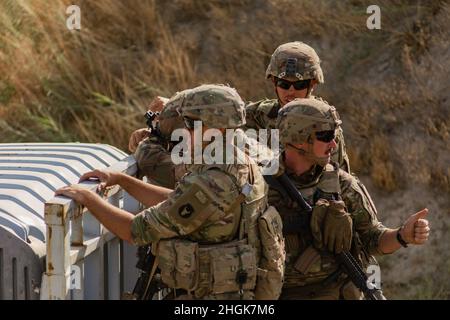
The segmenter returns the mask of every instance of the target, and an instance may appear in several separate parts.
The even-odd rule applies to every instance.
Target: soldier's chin
[[[316,158],[316,164],[317,164],[322,167],[323,167],[327,164],[330,163],[331,157],[329,156],[323,156],[325,157]]]
[[[294,98],[296,97],[289,97],[285,99],[286,103],[286,104],[296,99]]]

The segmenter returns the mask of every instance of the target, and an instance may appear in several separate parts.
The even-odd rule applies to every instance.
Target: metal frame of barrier
[[[74,201],[65,197],[55,197],[45,203],[46,245],[46,263],[40,293],[40,299],[120,299],[122,292],[132,290],[138,274],[136,267],[136,247],[127,244],[120,240],[105,228],[88,212]],[[135,213],[140,210],[140,204],[120,188],[116,186],[105,195],[109,202],[130,212]],[[108,170],[124,172],[130,175],[135,175],[137,169],[134,157],[130,156],[112,166]],[[97,187],[97,183],[85,182],[79,185],[94,191]]]

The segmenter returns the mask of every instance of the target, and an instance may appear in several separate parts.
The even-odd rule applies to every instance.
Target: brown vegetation
[[[450,114],[449,76],[450,58],[450,4],[446,1],[378,0],[382,16],[382,30],[367,30],[366,25],[368,1],[286,0],[182,0],[76,1],[82,11],[82,31],[69,31],[66,27],[66,8],[73,1],[61,0],[0,0],[0,142],[35,141],[75,141],[108,143],[126,149],[129,134],[144,123],[142,114],[150,100],[157,95],[169,96],[176,91],[207,82],[228,83],[236,88],[246,100],[254,100],[273,96],[271,87],[264,78],[265,68],[274,49],[283,42],[301,40],[315,47],[323,62],[326,83],[316,92],[337,107],[344,121],[344,130],[354,172],[358,173],[373,194],[381,219],[389,226],[396,226],[409,214],[427,205],[431,210],[430,219],[435,231],[428,246],[406,250],[392,256],[382,258],[383,280],[388,296],[396,298],[450,298],[449,208],[450,176],[449,162]]]

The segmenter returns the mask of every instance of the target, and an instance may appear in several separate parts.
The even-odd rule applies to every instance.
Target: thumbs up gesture
[[[418,212],[410,216],[403,225],[402,229],[400,230],[400,234],[405,241],[409,244],[415,244],[420,245],[425,243],[428,239],[430,230],[428,221],[426,218],[428,214],[428,209],[425,208]]]

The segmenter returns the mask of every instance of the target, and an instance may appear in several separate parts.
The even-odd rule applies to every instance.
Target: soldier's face
[[[294,88],[294,85],[290,85],[288,89],[285,89],[286,85],[281,86],[277,85],[277,80],[274,78],[272,78],[273,84],[274,82],[276,92],[282,106],[295,99],[300,98],[306,98],[308,93],[308,88],[304,88],[298,90]],[[316,82],[317,81],[313,80],[312,79],[311,86],[315,86]]]
[[[294,144],[286,145],[285,151],[286,163],[287,166],[298,174],[303,173],[315,164],[319,164],[323,166],[330,161],[331,155],[333,151],[337,145],[335,140],[328,142],[323,142],[313,138],[312,143]],[[299,151],[303,149],[303,152]]]
[[[313,146],[312,148],[314,156],[321,158],[328,157],[329,161],[330,160],[332,152],[336,149],[337,145],[335,139],[329,142],[323,142],[316,139],[314,139],[313,142]]]
[[[308,89],[299,90],[295,90],[293,86],[290,86],[290,88],[286,90],[281,88],[277,86],[275,86],[277,95],[278,95],[281,105],[282,106],[283,106],[289,102],[292,101],[297,98],[306,98],[307,93]]]

